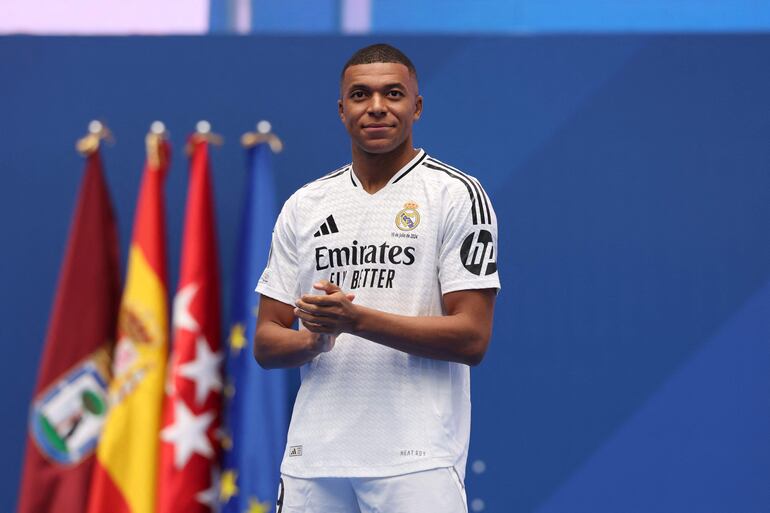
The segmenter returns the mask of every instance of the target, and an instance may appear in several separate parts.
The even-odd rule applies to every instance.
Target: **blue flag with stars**
[[[220,483],[220,504],[222,513],[265,513],[274,512],[280,467],[288,424],[287,370],[263,370],[254,359],[250,344],[254,336],[259,295],[254,290],[260,275],[267,261],[273,225],[277,214],[271,150],[267,143],[261,143],[247,150],[247,186],[240,224],[232,293],[232,317],[230,325],[229,348],[226,366],[227,377],[223,455]]]

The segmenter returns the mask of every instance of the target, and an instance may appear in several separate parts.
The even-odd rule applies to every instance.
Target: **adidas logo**
[[[331,233],[338,233],[339,231],[332,215],[329,215],[326,219],[324,223],[321,225],[319,230],[314,233],[314,237],[319,237],[322,235],[327,235]]]

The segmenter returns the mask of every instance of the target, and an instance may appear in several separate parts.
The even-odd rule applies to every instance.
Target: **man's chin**
[[[396,149],[399,146],[395,142],[389,139],[376,139],[360,142],[359,141],[358,147],[365,152],[371,154],[384,154],[389,153]]]

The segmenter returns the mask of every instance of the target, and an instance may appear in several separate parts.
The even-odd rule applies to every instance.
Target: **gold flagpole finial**
[[[271,149],[274,153],[280,153],[283,148],[283,144],[279,137],[271,131],[272,127],[269,121],[263,120],[258,123],[256,132],[248,132],[243,134],[241,138],[241,143],[243,147],[250,148],[265,142],[269,144]]]
[[[88,156],[98,150],[101,140],[106,140],[110,143],[114,143],[114,139],[111,132],[104,122],[97,120],[92,120],[89,124],[88,129],[89,133],[76,142],[76,150],[84,156]]]
[[[163,162],[164,156],[161,149],[161,144],[169,137],[164,123],[160,121],[155,121],[151,124],[150,129],[145,138],[147,157],[149,164],[154,168],[159,168]]]
[[[192,154],[192,143],[198,140],[203,140],[214,146],[222,146],[224,141],[222,136],[211,131],[211,124],[206,120],[201,120],[196,125],[196,130],[186,148],[186,152],[188,156]]]

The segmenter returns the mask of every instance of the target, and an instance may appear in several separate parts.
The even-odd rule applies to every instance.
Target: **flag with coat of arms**
[[[168,344],[168,322],[165,213],[163,187],[169,164],[170,146],[161,133],[149,133],[146,138],[147,156],[137,201],[127,267],[126,281],[121,301],[117,330],[117,341],[112,362],[112,378],[109,388],[110,408],[98,446],[87,509],[60,509],[56,511],[85,511],[89,513],[155,513],[158,440],[163,385],[165,378]]]
[[[102,163],[98,147],[87,157],[82,182],[70,231],[38,374],[38,379],[29,419],[29,428],[19,494],[18,513],[50,513],[62,511],[85,511],[94,461],[94,452],[107,412],[107,385],[109,373],[109,357],[113,343],[120,296],[120,277],[118,237],[111,202],[103,174]]]

